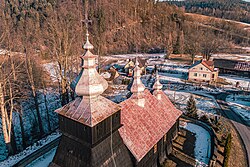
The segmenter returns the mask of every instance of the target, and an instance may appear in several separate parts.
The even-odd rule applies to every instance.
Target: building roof
[[[203,65],[211,71],[213,72],[214,70],[214,62],[212,61],[202,60],[198,60],[200,61],[196,61],[193,65],[191,65],[189,69],[190,69],[198,65],[198,64],[202,64]]]
[[[145,67],[146,63],[146,60],[141,58],[142,57],[138,57],[133,60],[135,63],[137,58],[138,63],[139,61],[139,66],[140,68]]]
[[[206,64],[206,65],[211,67],[214,66],[214,61],[211,61],[203,60],[202,63]]]
[[[64,116],[83,124],[92,127],[94,126],[116,112],[120,109],[119,105],[113,102],[102,96],[98,96],[97,98],[84,98],[78,97],[73,101],[69,103],[61,108],[56,110],[57,113]]]
[[[130,98],[121,103],[120,102],[121,108],[121,123],[124,125],[119,130],[125,144],[131,152],[138,162],[146,155],[149,151],[170,129],[174,125],[181,114],[181,111],[177,110],[173,105],[165,94],[161,91],[162,95],[162,99],[157,101],[157,98],[150,93],[149,90],[145,90],[143,94],[143,98],[145,99],[145,103],[144,107],[141,107],[135,102],[138,96],[133,94]]]
[[[234,60],[218,59],[214,59],[215,65],[215,67],[220,68],[231,70],[242,71],[248,71],[249,73],[250,69],[250,62],[238,61]]]
[[[119,77],[119,72],[118,74],[117,70],[112,68],[113,69],[105,70],[100,70],[100,74],[106,79],[104,80],[111,81],[112,81],[118,77]],[[109,75],[104,75],[107,74]]]
[[[126,67],[126,65],[132,61],[133,61],[135,65],[136,61],[138,61],[139,65],[140,69],[141,68],[146,66],[146,59],[142,59],[141,57],[137,57],[133,59],[128,62],[124,67]],[[127,67],[130,68],[130,67],[131,66]],[[133,67],[132,66],[132,68],[133,68]]]

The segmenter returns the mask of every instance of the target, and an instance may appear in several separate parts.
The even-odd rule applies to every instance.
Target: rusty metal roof
[[[81,123],[89,126],[92,127],[94,126],[106,118],[115,113],[120,109],[119,105],[109,100],[102,96],[99,96],[95,98],[84,98],[78,97],[73,101],[61,108],[56,110],[57,113],[64,116]]]
[[[159,100],[147,90],[144,91],[145,106],[141,107],[134,102],[135,98],[133,95],[128,99],[120,104],[121,106],[121,123],[124,125],[119,130],[121,136],[123,140],[126,145],[138,162],[146,155],[149,151],[170,129],[174,125],[181,114],[181,111],[177,110],[165,94],[161,90],[162,96],[161,100]]]

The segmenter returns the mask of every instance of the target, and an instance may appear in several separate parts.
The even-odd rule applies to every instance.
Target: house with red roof
[[[217,81],[218,75],[218,69],[216,68],[214,68],[214,63],[213,61],[201,60],[199,61],[197,61],[189,68],[188,73],[188,80],[191,81],[205,82],[212,83]]]
[[[135,61],[135,67],[133,71],[133,78],[132,85],[130,89],[132,95],[126,100],[117,104],[106,98],[101,94],[108,88],[108,83],[96,70],[96,61],[97,56],[91,53],[93,46],[89,41],[87,32],[87,41],[83,47],[85,51],[83,56],[81,56],[83,64],[81,72],[72,83],[71,87],[77,96],[75,100],[56,110],[59,118],[59,126],[62,136],[54,157],[49,167],[117,167],[144,167],[148,166],[153,167],[159,166],[172,151],[172,140],[178,135],[179,119],[182,113],[174,106],[162,90],[162,86],[157,72],[156,76],[156,80],[153,87],[153,93],[146,89],[141,80],[141,71],[138,60]]]

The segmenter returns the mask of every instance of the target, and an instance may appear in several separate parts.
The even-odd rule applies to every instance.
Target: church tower
[[[71,88],[74,90],[78,97],[73,101],[66,105],[56,111],[59,117],[59,126],[62,133],[62,137],[50,167],[89,167],[110,166],[108,167],[117,166],[132,166],[129,152],[123,142],[118,130],[121,126],[121,110],[119,105],[109,100],[101,95],[108,87],[108,83],[103,77],[99,75],[96,69],[96,55],[92,54],[93,45],[89,42],[88,23],[88,18],[86,15],[86,27],[87,31],[86,36],[86,42],[83,46],[85,52],[81,58],[83,60],[82,69],[79,75],[71,85]]]

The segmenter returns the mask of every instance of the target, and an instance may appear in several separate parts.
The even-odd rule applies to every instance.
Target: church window
[[[197,76],[197,73],[194,73],[194,76]]]
[[[203,74],[203,77],[206,78],[207,76],[207,74]]]
[[[154,153],[158,152],[157,151],[157,144],[155,144],[154,147]]]

